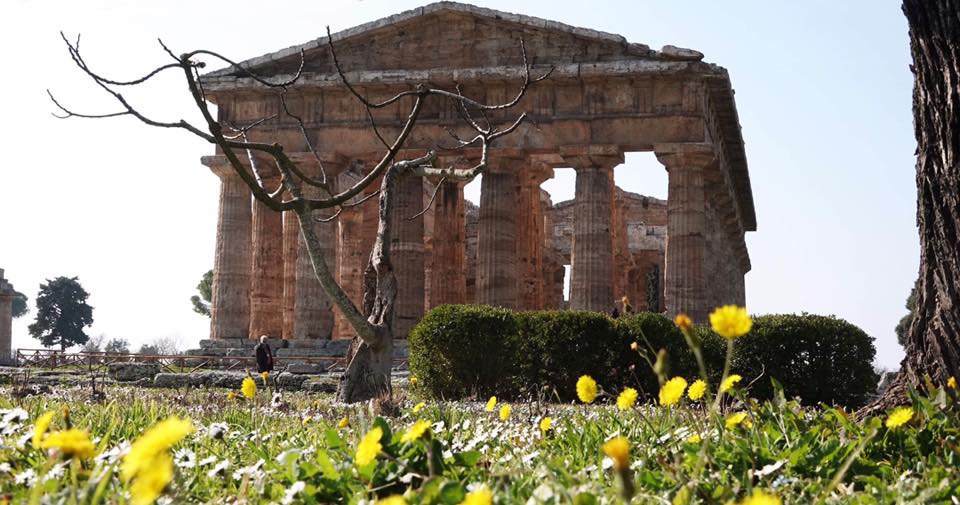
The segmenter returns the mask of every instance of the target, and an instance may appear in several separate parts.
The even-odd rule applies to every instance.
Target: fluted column
[[[344,207],[338,218],[338,250],[337,277],[342,289],[356,306],[361,307],[363,296],[363,274],[369,258],[369,250],[364,248],[364,208],[371,207],[375,209],[377,205],[376,198],[366,201],[360,206]],[[335,321],[334,338],[349,338],[355,336],[356,332],[350,323],[339,310],[335,308]],[[338,184],[340,188],[346,188],[353,185],[363,177],[362,168],[359,164],[339,175]],[[348,203],[355,204],[361,199],[356,197]]]
[[[516,207],[518,215],[516,234],[518,281],[518,297],[517,308],[524,310],[539,310],[544,308],[544,294],[543,267],[545,235],[543,210],[541,200],[541,184],[553,175],[552,167],[535,160],[530,160],[529,165],[518,173],[518,197]]]
[[[478,243],[476,269],[477,274],[476,287],[477,303],[486,304],[513,309],[517,308],[517,268],[516,239],[518,170],[524,165],[523,158],[491,156],[488,169],[482,176],[478,229]]]
[[[12,303],[17,294],[12,285],[4,279],[4,270],[0,268],[0,364],[6,364],[12,361]]]
[[[251,261],[251,193],[248,187],[227,161],[218,157],[205,157],[204,161],[221,180],[221,184],[212,291],[210,339],[249,338]]]
[[[283,215],[271,209],[258,201],[254,200],[252,219],[252,272],[250,302],[250,325],[249,334],[251,338],[257,338],[263,334],[277,339],[282,336],[283,322],[284,267],[283,248]],[[279,182],[279,175],[265,177],[263,184],[271,192],[277,189]]]
[[[614,146],[587,146],[580,148],[569,148],[561,151],[566,161],[572,165],[576,171],[573,250],[571,256],[571,284],[570,309],[608,312],[615,306],[614,291],[614,267],[612,226],[613,216],[614,188],[613,167],[623,161],[622,153]]]
[[[282,304],[282,339],[294,339],[293,332],[294,328],[296,291],[296,275],[300,236],[299,219],[295,212],[284,212],[283,217],[283,281]]]
[[[424,266],[424,221],[422,215],[412,218],[423,210],[424,186],[422,177],[404,176],[397,179],[395,199],[391,216],[391,252],[397,284],[397,293],[395,305],[393,326],[395,338],[406,338],[410,331],[424,315],[424,293],[425,289]]]
[[[305,240],[300,232],[298,244],[295,278],[294,318],[292,333],[294,339],[331,339],[334,321],[331,301],[317,279]],[[317,218],[326,219],[335,214],[335,209],[320,209],[313,212],[313,226],[319,240],[322,253],[330,270],[336,271],[336,221],[318,222]],[[323,163],[332,191],[336,191],[336,175],[345,167],[345,160],[336,155],[324,156]],[[302,190],[304,198],[316,198],[327,195],[321,189],[311,185],[304,184]],[[315,160],[306,159],[300,161],[300,166],[309,174],[315,177],[319,174],[319,166],[314,163]]]
[[[433,247],[433,266],[430,281],[431,305],[452,304],[466,304],[465,231],[465,208],[462,182],[446,181],[440,185],[434,204]]]
[[[704,171],[714,159],[712,147],[704,144],[671,144],[654,146],[657,157],[668,171],[668,233],[666,247],[665,293],[667,312],[672,316],[678,313],[685,313],[698,323],[705,323],[709,308],[706,301],[705,268],[705,243],[706,237],[704,179]]]

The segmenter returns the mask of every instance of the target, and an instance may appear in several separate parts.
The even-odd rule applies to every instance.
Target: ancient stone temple
[[[457,82],[465,94],[493,104],[505,102],[516,93],[523,75],[520,38],[536,71],[556,67],[550,78],[531,88],[515,111],[526,111],[532,119],[495,144],[476,205],[464,199],[463,183],[444,182],[429,212],[412,220],[433,194],[437,181],[409,178],[400,189],[393,250],[399,285],[395,329],[403,337],[430,307],[445,303],[481,303],[518,309],[568,308],[607,312],[626,294],[636,308],[687,314],[701,322],[716,304],[745,303],[744,276],[751,266],[743,235],[757,227],[742,137],[729,76],[724,68],[705,62],[701,53],[668,45],[657,51],[612,34],[456,3],[440,2],[333,34],[341,65],[361,95],[384,98],[422,82],[452,89]],[[211,338],[254,338],[263,334],[286,339],[326,339],[352,336],[352,331],[333,309],[315,280],[293,213],[281,216],[258,204],[222,155],[203,157],[203,161],[221,180],[213,290]],[[287,93],[287,105],[306,122],[307,135],[341,188],[360,177],[382,157],[384,149],[370,127],[365,108],[341,86],[325,37],[241,63],[261,77],[282,80],[295,74],[305,51],[304,74]],[[204,75],[206,96],[218,105],[220,118],[241,125],[268,118],[250,140],[279,141],[307,172],[319,170],[296,122],[283,115],[277,93],[232,68]],[[362,295],[362,275],[376,232],[376,202],[344,209],[334,220],[315,224],[340,282],[357,303]],[[626,193],[614,184],[614,168],[623,164],[625,152],[653,152],[668,174],[667,201]],[[429,102],[401,160],[450,142],[445,127],[457,128],[461,120],[452,102]],[[541,186],[559,167],[576,170],[575,199],[554,204]],[[374,117],[387,139],[395,137],[406,108],[375,109]],[[479,153],[440,151],[442,163],[471,163]],[[564,273],[569,264],[570,300],[564,300]],[[279,184],[275,176],[266,175],[267,187]]]
[[[8,281],[4,277],[4,270],[0,268],[0,365],[7,364],[12,361],[12,304],[18,293]]]

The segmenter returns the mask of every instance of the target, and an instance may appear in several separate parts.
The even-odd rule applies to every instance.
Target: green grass
[[[710,415],[689,402],[674,409],[642,404],[621,413],[606,396],[602,405],[515,404],[506,422],[484,410],[484,402],[430,402],[416,415],[417,391],[403,393],[398,416],[378,418],[368,406],[333,406],[330,395],[284,394],[281,406],[272,407],[268,391],[260,390],[255,402],[226,399],[226,390],[162,390],[110,387],[103,403],[89,403],[87,389],[64,389],[47,396],[14,401],[7,390],[0,390],[0,409],[24,408],[28,417],[21,422],[9,420],[0,426],[0,502],[28,503],[33,499],[54,503],[127,503],[127,486],[117,474],[118,449],[170,414],[190,418],[198,430],[174,447],[179,467],[161,502],[225,502],[360,503],[393,494],[404,494],[409,503],[459,503],[468,491],[482,485],[494,491],[495,503],[596,503],[621,501],[622,486],[600,449],[606,439],[619,435],[631,441],[629,480],[633,483],[635,503],[721,503],[744,500],[756,488],[777,496],[785,503],[945,503],[960,494],[960,427],[956,390],[941,389],[913,397],[914,416],[910,424],[889,430],[878,417],[857,421],[848,413],[827,407],[805,408],[781,398],[757,405],[742,393],[728,400],[723,415]],[[46,411],[68,407],[70,425],[89,430],[100,454],[91,460],[70,462],[32,447],[29,438],[36,418]],[[374,463],[360,468],[353,461],[359,438],[375,425],[384,429],[383,451]],[[401,434],[419,418],[434,423],[427,438],[401,444]],[[726,414],[747,411],[749,422],[728,430],[723,424]],[[553,418],[553,429],[542,435],[537,425],[544,415]],[[58,413],[51,430],[64,428],[65,417]],[[349,417],[350,427],[336,427],[342,417]],[[701,442],[688,441],[693,433],[701,436]]]

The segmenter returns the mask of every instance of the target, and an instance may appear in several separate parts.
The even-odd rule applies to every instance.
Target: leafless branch
[[[428,202],[421,211],[414,215],[406,218],[408,220],[413,220],[427,213],[429,209],[433,206],[435,200],[441,186],[446,180],[446,177],[442,177],[434,189]]]

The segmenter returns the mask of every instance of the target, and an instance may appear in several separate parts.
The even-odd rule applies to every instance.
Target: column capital
[[[210,155],[201,157],[201,163],[209,168],[216,175],[221,179],[233,176],[239,178],[239,175],[229,161],[225,155]]]
[[[518,149],[505,148],[507,149],[495,149],[488,152],[488,156],[486,172],[491,173],[508,173],[519,174],[528,164],[526,153],[522,150]]]
[[[716,153],[713,145],[706,143],[663,143],[654,145],[654,152],[657,158],[668,170],[673,166],[690,165],[703,168],[714,162],[716,158]]]
[[[315,154],[311,152],[293,152],[286,155],[300,167],[303,172],[309,175],[319,175],[319,168],[321,163],[328,178],[334,178],[349,167],[349,158],[342,154],[337,152],[321,152]]]
[[[564,146],[560,148],[560,155],[563,159],[565,163],[569,164],[576,170],[591,168],[608,169],[612,170],[616,166],[624,163],[624,156],[623,151],[618,145],[596,144],[580,145]]]

